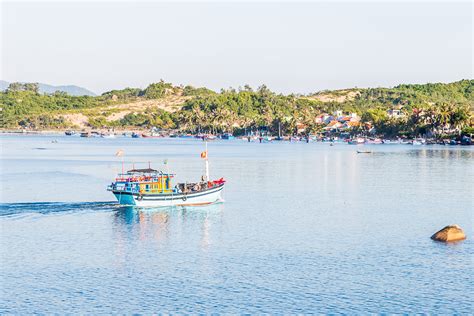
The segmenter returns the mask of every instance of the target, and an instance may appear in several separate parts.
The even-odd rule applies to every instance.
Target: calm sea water
[[[167,158],[170,171],[177,172],[177,181],[197,180],[203,172],[203,164],[198,155],[203,149],[203,141],[176,139],[86,139],[77,137],[39,136],[2,136],[0,234],[0,313],[28,314],[33,313],[149,313],[153,312],[284,313],[320,312],[364,313],[383,312],[472,313],[474,297],[473,162],[474,148],[458,147],[391,145],[368,146],[373,154],[356,154],[357,146],[296,143],[249,143],[242,141],[217,141],[209,144],[211,177],[225,177],[228,182],[224,193],[225,203],[207,207],[143,210],[117,206],[105,188],[121,168],[120,158],[113,156],[119,148],[125,151],[125,165],[164,167],[162,161]],[[463,242],[447,245],[431,241],[429,237],[440,228],[453,222],[462,225],[469,238]]]

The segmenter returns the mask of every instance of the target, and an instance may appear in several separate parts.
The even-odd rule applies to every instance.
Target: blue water
[[[203,141],[176,139],[87,139],[76,137],[42,136],[2,136],[0,235],[0,313],[26,314],[77,313],[81,314],[178,312],[211,313],[407,313],[464,314],[473,312],[474,290],[473,168],[474,148],[444,146],[368,145],[373,154],[356,154],[358,146],[296,143],[248,143],[240,140],[218,141],[209,144],[211,177],[226,177],[225,203],[202,208],[155,209],[146,211],[117,206],[105,188],[121,168],[121,160],[114,155],[119,148],[125,151],[124,166],[148,166],[163,168],[163,160],[167,158],[170,171],[176,172],[178,181],[197,180],[203,172],[203,161],[198,157],[203,148]],[[429,237],[440,228],[453,222],[463,227],[469,239],[449,245],[433,242]]]

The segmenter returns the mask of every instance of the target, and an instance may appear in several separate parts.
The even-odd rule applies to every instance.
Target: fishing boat
[[[275,137],[274,140],[279,141],[283,141],[284,139],[281,134],[281,125],[279,121],[278,128],[278,137]]]
[[[422,145],[426,142],[425,141],[424,139],[414,139],[411,143],[411,144],[417,146]]]
[[[114,133],[102,133],[100,136],[103,138],[111,139],[116,137]]]
[[[194,137],[193,135],[188,133],[189,134],[183,134],[179,135],[179,138],[183,138],[187,139],[194,138]]]
[[[199,138],[203,140],[204,141],[212,141],[217,139],[218,138],[214,135],[210,134],[200,134],[195,136],[197,137],[195,138]]]
[[[229,133],[225,133],[221,135],[221,139],[230,140],[234,139],[235,137],[234,138],[233,134]]]
[[[356,145],[363,144],[366,142],[366,139],[359,137],[355,139],[353,139],[348,141],[348,144],[352,145]]]
[[[205,159],[206,165],[206,175],[202,177],[200,182],[191,182],[179,183],[173,186],[172,181],[175,175],[168,172],[159,171],[150,167],[143,169],[133,169],[120,173],[116,178],[106,189],[112,192],[120,204],[141,207],[158,207],[181,206],[197,206],[206,205],[222,201],[221,195],[226,181],[222,178],[211,181],[209,177],[209,166],[206,151],[201,154],[201,158]]]
[[[146,133],[142,134],[142,137],[145,138],[161,138],[164,137],[160,134],[156,133],[144,134]]]

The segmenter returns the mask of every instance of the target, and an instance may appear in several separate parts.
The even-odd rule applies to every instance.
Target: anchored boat
[[[202,177],[201,182],[183,183],[179,183],[174,186],[172,184],[172,180],[175,175],[168,172],[159,171],[151,168],[141,169],[133,169],[118,175],[114,182],[106,188],[112,192],[120,204],[144,207],[183,206],[195,206],[211,204],[222,201],[221,194],[226,181],[222,178],[212,181],[209,180],[209,170],[206,150],[206,152],[201,153],[201,157],[206,160],[206,175]]]

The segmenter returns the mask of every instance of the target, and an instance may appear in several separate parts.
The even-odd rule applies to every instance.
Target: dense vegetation
[[[227,132],[242,133],[263,128],[275,134],[279,126],[284,134],[295,134],[298,126],[304,126],[302,133],[313,133],[322,132],[325,125],[315,120],[318,116],[340,110],[346,113],[357,113],[362,122],[348,132],[361,134],[368,133],[384,134],[386,136],[432,134],[436,136],[457,133],[461,130],[472,131],[474,102],[474,80],[463,80],[447,84],[421,84],[400,85],[393,88],[378,88],[325,91],[305,96],[276,94],[263,85],[255,91],[248,86],[237,89],[222,90],[218,93],[205,88],[178,87],[163,81],[151,84],[145,89],[130,88],[110,91],[96,97],[84,96],[78,97],[59,92],[49,95],[39,94],[36,84],[22,84],[14,83],[4,92],[0,93],[1,120],[2,128],[75,128],[63,115],[74,113],[82,113],[88,117],[88,126],[94,128],[126,128],[135,127],[146,128],[155,127],[167,129],[175,128],[190,132]],[[181,106],[177,111],[171,112],[157,107],[149,106],[140,111],[133,111],[115,120],[108,119],[108,115],[118,111],[111,106],[115,104],[123,104],[143,100],[166,100],[172,96],[183,98]],[[404,115],[396,118],[390,117],[386,111],[390,109],[400,109]]]

